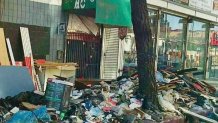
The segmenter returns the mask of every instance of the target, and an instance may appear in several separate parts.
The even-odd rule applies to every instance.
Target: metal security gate
[[[67,44],[66,61],[69,62],[74,62],[78,64],[79,65],[79,69],[77,70],[76,77],[79,78],[99,78],[100,72],[100,63],[101,51],[101,47],[100,38],[93,35],[86,34],[80,33],[68,33],[67,40]]]

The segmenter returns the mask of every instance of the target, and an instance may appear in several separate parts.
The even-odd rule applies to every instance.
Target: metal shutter
[[[120,66],[118,62],[121,61],[117,58],[119,58],[119,48],[120,44],[119,43],[118,32],[118,28],[105,28],[104,33],[102,51],[101,69],[101,78],[104,79],[115,79],[118,75],[118,67]]]

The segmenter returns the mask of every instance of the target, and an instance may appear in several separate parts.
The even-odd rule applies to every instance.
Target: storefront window
[[[194,21],[191,23],[189,23],[188,36],[187,48],[186,61],[186,68],[198,68],[198,70],[203,70],[205,65],[205,60],[206,42],[205,38],[206,30],[206,23],[198,22],[199,21]]]
[[[208,66],[209,64],[208,69],[210,79],[218,79],[218,26],[214,26],[214,28],[211,28],[210,31],[210,41],[209,54],[209,58],[208,62],[209,60]]]
[[[158,61],[158,67],[162,67],[166,66],[171,67],[171,66],[177,69],[177,70],[182,69],[183,63],[182,59],[183,43],[183,18],[181,17],[176,16],[164,13],[165,14],[162,14],[160,29],[160,34],[158,44],[158,50],[159,48],[158,54],[159,52]]]

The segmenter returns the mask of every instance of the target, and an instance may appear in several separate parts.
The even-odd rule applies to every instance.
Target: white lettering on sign
[[[86,0],[76,0],[75,3],[74,9],[84,9],[86,5]]]
[[[85,8],[85,0],[81,0],[80,6],[82,9]]]
[[[84,9],[86,7],[86,3],[90,1],[92,3],[96,0],[76,0],[75,2],[74,9]]]
[[[79,9],[80,7],[80,0],[76,0],[75,3],[74,9]]]

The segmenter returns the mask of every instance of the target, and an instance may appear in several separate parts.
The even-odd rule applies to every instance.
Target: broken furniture
[[[45,92],[46,87],[46,83],[48,78],[54,78],[54,74],[55,75],[67,78],[72,77],[76,78],[75,77],[77,64],[75,63],[58,63],[45,61],[45,62],[41,63],[43,62],[36,62],[37,73],[38,73],[40,81],[43,86]]]

